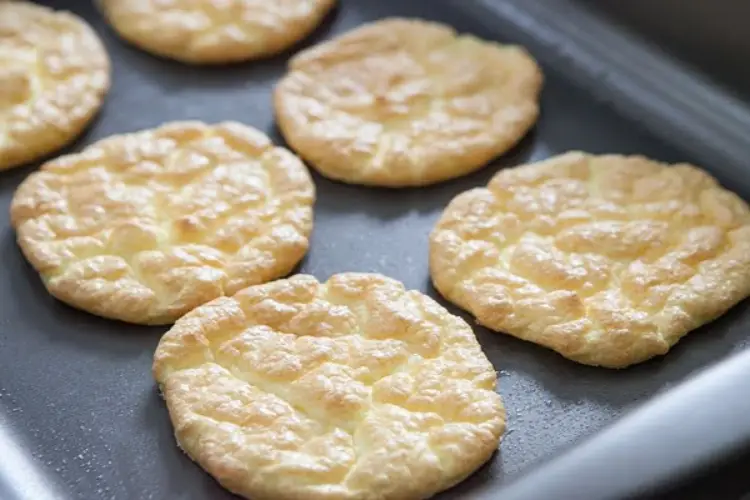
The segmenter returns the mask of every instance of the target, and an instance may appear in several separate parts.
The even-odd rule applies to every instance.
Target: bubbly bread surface
[[[63,147],[79,135],[100,108],[110,84],[110,65],[108,55],[96,34],[82,19],[68,12],[57,12],[47,7],[25,2],[6,2],[0,2],[0,170],[16,167],[48,155]]]
[[[434,285],[445,297],[472,313],[483,326],[549,347],[572,360],[587,364],[621,368],[665,353],[686,333],[718,317],[750,294],[750,212],[746,203],[701,169],[687,164],[667,165],[638,156],[594,155],[572,152],[542,162],[499,171],[486,188],[473,189],[459,195],[449,204],[430,236],[430,267]]]
[[[542,74],[535,61],[520,47],[503,45],[456,33],[452,28],[438,23],[398,18],[391,18],[365,25],[333,40],[305,50],[291,59],[287,75],[278,83],[274,98],[278,124],[288,144],[325,176],[350,183],[396,187],[426,185],[461,176],[477,169],[512,147],[536,121]]]
[[[195,64],[216,64],[236,62],[270,56],[285,50],[311,33],[335,4],[335,0],[230,0],[216,1],[194,0],[99,0],[100,6],[113,28],[125,39],[144,50],[160,56]]]
[[[289,273],[306,253],[313,215],[314,187],[305,166],[289,151],[273,146],[268,137],[253,128],[232,121],[211,125],[198,122],[172,122],[155,129],[113,136],[89,146],[80,153],[59,157],[29,176],[18,188],[11,203],[11,218],[22,252],[41,275],[50,293],[66,303],[98,315],[134,323],[169,324],[194,307],[252,284],[262,283]]]
[[[400,282],[374,274],[342,273],[321,284],[311,276],[302,275],[244,289],[232,297],[219,298],[185,315],[165,334],[155,352],[153,371],[166,400],[178,443],[187,454],[229,490],[251,499],[348,499],[424,499],[461,481],[491,457],[505,428],[505,414],[499,394],[495,393],[496,375],[468,325],[422,293],[405,290]]]

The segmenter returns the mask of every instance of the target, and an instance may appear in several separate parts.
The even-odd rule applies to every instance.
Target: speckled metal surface
[[[8,220],[8,207],[14,189],[35,165],[0,174],[0,252],[3,262],[0,290],[0,497],[9,499],[76,498],[150,499],[210,499],[232,498],[176,448],[164,403],[159,397],[150,373],[151,356],[163,329],[131,326],[80,313],[52,299],[18,250]],[[352,187],[315,176],[318,192],[312,247],[300,270],[323,278],[340,271],[378,271],[437,297],[429,282],[427,263],[427,233],[448,201],[462,190],[484,184],[497,169],[573,149],[601,152],[642,153],[664,161],[697,160],[659,140],[573,84],[566,76],[566,66],[548,67],[539,125],[514,151],[473,175],[428,188],[397,191]],[[688,336],[666,357],[620,372],[578,366],[545,349],[475,327],[477,336],[499,373],[499,387],[509,411],[509,430],[496,457],[473,477],[440,498],[484,497],[539,462],[591,434],[639,404],[745,345],[750,312],[745,302],[718,321]],[[240,120],[270,133],[278,142],[271,105],[272,86],[284,70],[286,57],[224,68],[195,68],[157,59],[124,44],[106,27],[90,2],[66,1],[47,2],[55,7],[71,9],[89,20],[105,41],[114,63],[113,87],[99,119],[72,150],[111,134],[146,128],[175,119]],[[308,44],[385,15],[412,15],[442,21],[484,37],[507,41],[500,23],[494,30],[453,4],[440,2],[359,0],[343,2]]]

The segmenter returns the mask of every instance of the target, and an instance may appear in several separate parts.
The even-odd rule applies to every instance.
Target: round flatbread
[[[169,324],[194,307],[252,284],[262,283],[288,274],[307,252],[315,188],[303,163],[289,151],[273,146],[267,136],[250,127],[232,122],[209,125],[197,122],[173,122],[151,130],[114,136],[91,145],[81,153],[64,156],[43,165],[40,171],[29,176],[17,189],[11,205],[11,220],[23,253],[40,274],[50,293],[68,304],[101,316],[141,324]]]
[[[321,22],[335,4],[335,0],[228,0],[219,2],[196,0],[98,0],[101,8],[112,27],[127,41],[152,54],[192,64],[217,64],[237,62],[271,56],[289,48],[312,32]]]
[[[516,144],[534,123],[538,114],[538,97],[542,82],[542,73],[530,55],[521,48],[484,41],[469,35],[458,36],[452,28],[437,23],[395,18],[369,24],[331,41],[299,53],[289,62],[289,71],[275,89],[275,106],[279,127],[290,146],[325,176],[348,183],[396,187],[427,185],[463,175],[478,169]]]
[[[545,346],[577,362],[619,369],[665,353],[686,333],[718,317],[750,294],[750,209],[737,195],[720,187],[714,178],[696,167],[686,164],[668,165],[637,156],[595,156],[573,152],[538,163],[500,171],[486,187],[461,193],[449,204],[430,236],[430,266],[434,285],[446,298],[471,312],[482,325]]]
[[[323,284],[305,275],[245,289],[230,298],[220,298],[187,314],[161,339],[152,368],[166,400],[179,445],[195,461],[230,491],[251,499],[361,500],[424,499],[461,481],[491,457],[505,428],[505,414],[500,397],[495,391],[496,375],[467,323],[418,291],[406,291],[400,282],[375,274],[346,273],[335,275]]]
[[[78,137],[100,108],[110,84],[110,65],[106,51],[95,33],[82,19],[68,12],[59,12],[29,2],[0,2],[0,170],[16,167],[55,152]]]

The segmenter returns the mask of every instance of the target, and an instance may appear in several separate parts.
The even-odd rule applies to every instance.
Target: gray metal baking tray
[[[324,278],[338,271],[380,271],[437,297],[428,280],[427,234],[445,204],[460,191],[484,184],[497,169],[571,150],[645,154],[664,161],[689,161],[701,164],[746,199],[750,199],[750,169],[747,140],[750,135],[749,107],[716,86],[711,80],[570,0],[344,0],[305,46],[372,20],[391,15],[414,16],[441,21],[485,38],[525,45],[544,66],[546,81],[539,124],[512,152],[471,176],[428,188],[397,191],[346,186],[315,176],[318,198],[312,247],[300,270]],[[51,298],[16,246],[7,211],[14,188],[36,165],[0,173],[0,498],[9,500],[74,499],[233,499],[177,449],[164,405],[150,376],[151,357],[163,328],[145,328],[105,320],[72,309]],[[685,402],[708,401],[699,380],[669,392],[697,373],[748,347],[750,310],[744,302],[717,321],[689,335],[665,357],[619,372],[576,365],[545,349],[475,327],[476,334],[499,373],[499,387],[509,411],[509,428],[499,452],[485,468],[439,498],[513,499],[550,498],[622,498],[654,488],[705,466],[707,460],[730,452],[727,441],[746,442],[749,426],[700,412],[686,420]],[[154,58],[121,42],[104,24],[91,1],[59,0],[45,4],[74,11],[87,19],[102,36],[113,59],[113,87],[99,118],[70,151],[110,134],[137,130],[176,119],[239,120],[267,131],[278,141],[270,99],[273,85],[282,73],[289,54],[263,61],[220,68],[196,68]],[[644,458],[677,442],[690,442],[689,449],[661,455],[668,463],[663,467],[628,471],[619,467],[629,449]],[[703,376],[713,380],[737,377],[748,364],[740,360]],[[727,404],[744,396],[742,387],[721,387],[710,393]],[[668,423],[670,434],[644,424],[655,418]],[[723,422],[721,437],[711,431],[711,422]],[[589,468],[566,469],[576,463]]]

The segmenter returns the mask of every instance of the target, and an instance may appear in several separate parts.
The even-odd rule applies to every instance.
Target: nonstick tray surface
[[[152,353],[165,328],[147,328],[105,320],[73,309],[53,299],[19,251],[7,215],[13,190],[37,165],[0,173],[0,365],[0,499],[220,499],[233,498],[177,448],[164,404],[150,375]],[[318,195],[311,249],[299,270],[322,279],[341,271],[367,271],[384,273],[441,300],[430,284],[428,272],[428,232],[449,200],[468,188],[484,185],[498,169],[576,149],[597,153],[639,153],[667,162],[686,161],[701,163],[688,148],[663,142],[643,125],[625,117],[612,102],[595,96],[577,82],[574,66],[549,64],[542,44],[525,43],[543,63],[546,79],[538,125],[513,151],[473,175],[428,188],[400,190],[362,188],[332,182],[314,174]],[[623,371],[589,368],[566,360],[549,350],[474,326],[477,336],[499,374],[499,388],[508,410],[509,426],[499,453],[477,474],[439,498],[485,497],[538,463],[600,429],[650,398],[747,345],[750,310],[744,302],[715,322],[687,336],[667,356]],[[91,23],[107,45],[113,64],[113,86],[99,118],[81,139],[67,150],[74,151],[108,135],[152,127],[171,120],[198,119],[210,122],[231,119],[245,122],[269,133],[276,142],[283,143],[274,123],[271,101],[273,85],[283,73],[290,53],[268,60],[226,67],[196,68],[152,57],[124,43],[105,25],[91,2],[70,0],[46,3],[76,12]],[[464,6],[472,3],[410,0],[345,0],[305,45],[316,43],[368,21],[391,15],[413,16],[446,22],[461,30],[504,42],[520,42]],[[721,170],[718,178],[748,200],[746,173]]]

